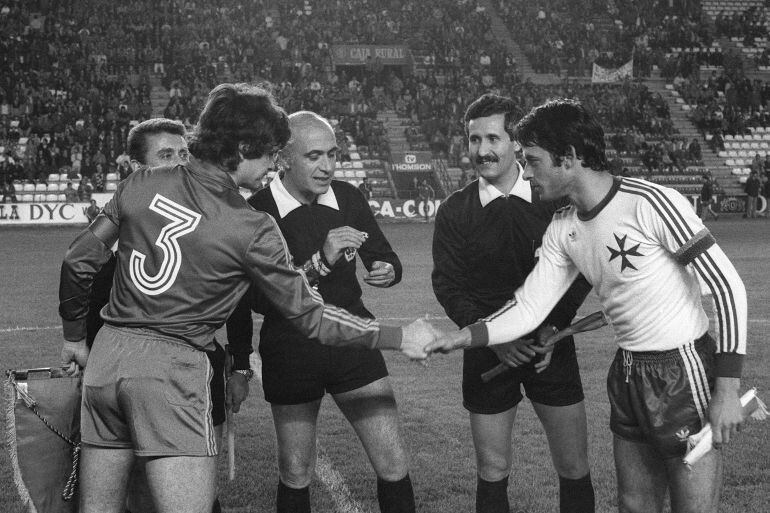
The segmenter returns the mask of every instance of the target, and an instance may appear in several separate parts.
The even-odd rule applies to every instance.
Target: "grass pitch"
[[[460,398],[461,354],[433,357],[427,370],[396,354],[386,354],[402,420],[402,433],[411,458],[411,472],[419,511],[426,513],[472,512],[475,489],[475,463],[467,417]],[[2,370],[57,365],[61,342],[60,320],[57,314],[57,293],[60,262],[68,245],[79,230],[73,227],[1,229],[0,233],[0,276],[4,276],[0,305],[0,366]],[[745,364],[742,390],[755,385],[765,401],[770,400],[768,369],[770,350],[766,342],[770,333],[770,266],[770,221],[730,218],[708,225],[746,283],[749,301],[749,356]],[[317,478],[311,489],[313,509],[317,512],[378,512],[375,493],[375,478],[356,436],[330,399],[325,401],[320,413],[317,445],[322,464],[317,471],[326,481]],[[225,510],[235,512],[274,512],[277,471],[275,461],[275,437],[269,409],[255,380],[250,395],[237,417],[237,479],[227,482],[226,456],[220,458],[219,495]],[[430,281],[432,224],[384,224],[384,230],[405,265],[402,283],[385,291],[363,285],[366,305],[383,321],[399,324],[426,314],[441,328],[453,328],[433,295]],[[604,377],[616,349],[608,329],[576,336],[589,422],[589,457],[596,491],[598,512],[615,512],[615,484]],[[558,486],[542,429],[526,399],[519,409],[514,430],[514,464],[509,492],[513,512],[541,513],[558,511]],[[727,449],[721,512],[736,513],[770,512],[770,423],[749,422]],[[0,513],[15,513],[24,511],[15,491],[7,451],[0,451]],[[579,315],[586,315],[597,308],[596,298],[590,295]]]

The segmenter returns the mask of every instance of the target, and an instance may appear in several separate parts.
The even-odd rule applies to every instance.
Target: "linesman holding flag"
[[[743,359],[746,351],[747,305],[745,287],[732,264],[684,197],[674,190],[637,179],[611,176],[605,156],[604,131],[578,101],[559,99],[537,106],[515,126],[515,139],[522,145],[526,164],[524,175],[544,200],[568,196],[571,205],[557,212],[545,233],[538,263],[510,301],[497,312],[429,346],[428,350],[494,346],[520,337],[538,326],[580,272],[594,286],[619,346],[607,378],[620,511],[624,513],[662,512],[668,491],[673,513],[712,513],[717,511],[722,480],[722,452],[712,450],[688,470],[682,460],[690,434],[697,433],[706,422],[710,422],[716,448],[729,442],[743,421],[738,393]],[[709,321],[702,307],[699,278],[710,290],[715,302],[719,337],[716,341],[707,333]]]
[[[480,178],[452,195],[439,207],[433,241],[434,267],[432,277],[434,292],[450,318],[462,329],[501,308],[534,267],[543,235],[559,202],[541,200],[524,179],[518,162],[512,128],[520,117],[518,106],[509,98],[488,94],[480,97],[469,106],[465,115],[469,152]],[[515,461],[512,451],[513,426],[523,387],[544,428],[555,469],[559,479],[561,513],[594,513],[594,494],[588,465],[586,416],[583,391],[572,336],[561,342],[535,367],[538,341],[569,325],[591,287],[581,277],[551,312],[544,322],[507,344],[464,350],[462,384],[463,406],[468,410],[477,466],[476,513],[505,513],[509,512],[508,483]],[[485,383],[481,375],[503,363],[507,371]]]

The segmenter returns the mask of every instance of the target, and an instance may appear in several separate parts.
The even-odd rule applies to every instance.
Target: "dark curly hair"
[[[604,130],[578,100],[559,98],[550,100],[534,108],[518,122],[515,128],[515,139],[523,146],[539,146],[550,153],[555,165],[560,165],[564,157],[572,154],[571,150],[574,146],[575,153],[585,166],[597,171],[605,171],[609,168],[605,152]]]
[[[230,172],[235,171],[241,158],[254,159],[279,150],[285,146],[291,135],[285,111],[275,103],[273,96],[265,88],[243,83],[233,84],[225,83],[217,86],[211,92],[190,138],[189,149],[194,156],[203,160],[221,165]]]

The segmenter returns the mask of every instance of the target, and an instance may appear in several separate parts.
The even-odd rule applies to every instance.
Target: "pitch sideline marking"
[[[42,330],[57,330],[62,329],[62,325],[57,325],[53,326],[20,326],[5,328],[0,328],[0,333],[7,333]],[[377,320],[382,321],[412,321],[416,319],[416,317],[378,317]],[[770,318],[749,318],[747,323],[762,324],[770,324]],[[433,315],[429,315],[426,317],[420,317],[423,319],[439,321],[449,320],[448,316]],[[255,324],[261,324],[261,319],[255,320]]]
[[[332,463],[325,455],[321,447],[317,446],[317,459],[315,471],[320,480],[327,489],[332,499],[336,505],[338,513],[364,513],[367,511],[363,507],[352,495],[346,483],[344,478],[334,467]],[[262,385],[262,362],[257,353],[250,354],[250,362],[255,371],[255,376]]]

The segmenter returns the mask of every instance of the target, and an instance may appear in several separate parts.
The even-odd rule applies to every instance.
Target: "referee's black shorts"
[[[313,339],[302,339],[290,335],[285,338],[260,338],[259,350],[262,361],[262,376],[265,399],[272,404],[283,405],[301,404],[321,399],[326,393],[335,394],[351,391],[362,387],[389,375],[381,351],[357,347],[338,347],[326,346]]]
[[[688,436],[697,433],[707,421],[708,406],[715,382],[715,365],[716,343],[707,332],[696,340],[676,349],[658,352],[632,352],[619,349],[608,373],[607,386],[611,410],[610,425],[612,432],[621,439],[650,445],[664,458],[680,458],[685,454]]]
[[[463,356],[463,376],[462,387],[464,407],[473,414],[494,414],[501,413],[517,405],[523,398],[521,388],[523,384],[527,397],[534,402],[550,406],[566,406],[582,402],[584,397],[573,337],[569,337],[556,344],[549,366],[542,373],[536,373],[532,363],[525,366],[511,369],[493,379],[488,384],[482,381],[481,374],[495,367],[500,361],[492,350],[486,347],[466,350]]]

